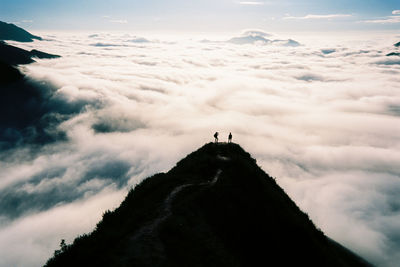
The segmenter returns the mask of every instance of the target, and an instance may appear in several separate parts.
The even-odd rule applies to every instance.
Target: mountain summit
[[[215,266],[370,266],[367,262],[324,235],[296,205],[276,183],[274,179],[269,176],[257,165],[255,160],[237,144],[219,144],[209,143],[187,156],[168,172],[158,174],[146,179],[129,192],[122,204],[113,212],[107,211],[92,233],[78,237],[70,246],[61,241],[61,249],[55,252],[55,256],[47,262],[46,266]]]

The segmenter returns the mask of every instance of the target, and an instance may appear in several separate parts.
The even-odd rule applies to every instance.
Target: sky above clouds
[[[18,23],[27,28],[33,29],[86,30],[129,30],[178,31],[235,31],[245,28],[266,28],[271,31],[299,31],[352,30],[396,30],[400,28],[400,13],[395,11],[400,10],[400,4],[395,0],[359,0],[351,1],[339,0],[335,1],[299,0],[269,0],[265,1],[205,0],[188,1],[180,0],[150,0],[146,1],[110,0],[73,0],[69,1],[53,0],[40,0],[36,1],[22,0],[0,0],[0,19],[5,21]]]

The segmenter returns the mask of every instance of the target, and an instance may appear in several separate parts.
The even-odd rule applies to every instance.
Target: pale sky
[[[131,0],[31,0],[0,0],[0,20],[16,23],[23,28],[41,30],[156,30],[211,31],[239,30],[245,28],[261,28],[271,31],[312,31],[341,30],[400,30],[400,2],[396,0],[337,0],[333,1],[321,0],[273,0],[263,1],[207,0],[149,0],[145,1]]]

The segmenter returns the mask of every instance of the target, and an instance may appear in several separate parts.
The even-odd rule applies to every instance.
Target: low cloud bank
[[[63,138],[39,144],[28,138],[18,146],[9,145],[0,155],[0,216],[0,266],[36,266],[44,263],[64,237],[71,243],[72,238],[93,228],[103,212],[118,205],[129,188],[151,174],[170,169],[180,158],[212,139],[212,134],[218,130],[222,140],[232,131],[234,140],[251,153],[266,172],[276,177],[278,182],[323,231],[377,265],[394,267],[400,259],[400,203],[398,197],[400,190],[400,138],[400,96],[398,90],[400,68],[395,59],[386,57],[396,41],[390,36],[379,37],[363,36],[347,40],[338,38],[316,42],[322,38],[296,37],[301,46],[285,47],[292,39],[271,36],[261,31],[250,31],[238,38],[258,39],[242,46],[226,42],[210,42],[191,40],[163,41],[126,34],[99,33],[89,34],[53,34],[45,37],[45,41],[35,43],[35,48],[64,56],[54,60],[41,60],[22,69],[32,80],[47,82],[51,87],[42,87],[47,96],[38,99],[41,109],[38,118],[45,121],[41,128],[44,132],[63,133]],[[276,41],[276,45],[257,45],[260,38]],[[27,101],[21,107],[29,111]],[[28,49],[32,44],[23,44]]]

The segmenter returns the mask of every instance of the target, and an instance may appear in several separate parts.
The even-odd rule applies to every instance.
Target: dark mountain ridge
[[[60,56],[45,53],[37,50],[28,51],[23,49],[12,46],[0,41],[0,143],[0,151],[14,147],[22,144],[31,143],[44,144],[64,137],[61,133],[55,131],[53,125],[55,125],[63,118],[55,113],[51,116],[46,116],[52,108],[53,103],[49,101],[54,90],[51,86],[42,81],[41,83],[28,79],[17,67],[18,65],[27,64],[34,62],[34,58],[57,58]],[[49,125],[54,129],[46,129]]]
[[[400,52],[391,52],[392,53],[389,53],[385,56],[400,56]],[[392,46],[396,46],[394,47],[399,48],[400,46],[400,42],[397,42],[397,43]]]
[[[38,40],[42,40],[42,38],[38,36],[33,35],[25,30],[13,24],[0,21],[0,40],[11,40],[21,42],[31,42],[35,39]]]
[[[17,65],[29,64],[35,62],[35,58],[46,59],[58,58],[61,56],[45,53],[34,49],[29,51],[16,47],[10,45],[1,40],[32,41],[31,38],[41,40],[41,38],[30,34],[24,30],[11,24],[0,22],[0,152],[21,145],[29,143],[43,144],[64,138],[64,135],[55,129],[55,125],[63,119],[61,112],[53,112],[55,106],[62,107],[59,103],[55,104],[50,101],[54,89],[44,81],[42,82],[33,81],[20,72]]]
[[[50,54],[33,49],[33,50],[29,51],[16,47],[7,44],[3,42],[0,42],[0,62],[2,62],[10,65],[14,65],[27,64],[35,62],[33,58],[46,59],[58,58],[61,56]]]
[[[254,159],[237,144],[217,144],[209,143],[187,156],[168,172],[158,174],[146,179],[129,192],[122,204],[113,212],[107,211],[92,233],[78,237],[71,245],[61,244],[61,249],[55,252],[55,256],[47,261],[47,266],[230,266],[370,266],[367,262],[325,236],[296,205],[276,183],[276,181],[259,168]]]

